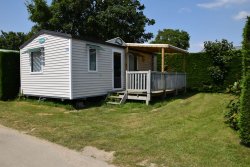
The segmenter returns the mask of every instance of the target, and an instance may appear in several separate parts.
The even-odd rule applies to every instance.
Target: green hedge
[[[250,146],[250,72],[248,72],[244,78],[243,81],[242,91],[241,98],[241,102],[240,119],[239,123],[240,127],[240,135],[242,142],[243,143]],[[250,56],[250,51],[248,53]]]
[[[233,85],[234,83],[235,82],[241,80],[242,76],[242,69],[243,71],[242,64],[242,53],[241,51],[237,51],[232,58],[231,63],[230,61],[228,65],[227,66],[227,71],[228,69],[224,83],[224,86],[227,87],[229,86],[227,85]]]
[[[243,35],[243,50],[244,48],[243,55],[243,79],[241,95],[240,112],[240,118],[239,123],[240,131],[240,135],[242,143],[250,146],[250,37],[250,17],[248,17],[247,20],[244,30]]]
[[[231,62],[227,65],[228,72],[227,74],[223,85],[219,87],[218,86],[214,84],[213,80],[210,76],[209,74],[208,67],[212,66],[212,60],[210,56],[205,53],[191,53],[185,56],[186,58],[186,63],[185,68],[186,66],[187,80],[187,87],[190,89],[198,91],[206,91],[204,92],[213,91],[223,90],[225,89],[230,85],[232,85],[241,78],[242,66],[241,67],[242,61],[242,56],[240,51],[237,51],[234,55]],[[167,71],[171,71],[184,72],[184,56],[181,54],[166,54],[165,59],[165,70]],[[161,57],[162,56],[158,55],[158,70],[161,70]]]
[[[1,52],[0,50],[0,100],[6,100],[15,98],[18,94],[20,86],[20,54],[15,52]]]

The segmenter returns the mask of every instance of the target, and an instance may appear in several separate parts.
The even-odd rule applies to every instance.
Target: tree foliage
[[[19,50],[19,47],[26,41],[27,37],[27,35],[25,33],[21,32],[11,32],[13,31],[7,32],[1,31],[0,40],[0,49],[18,50]]]
[[[175,46],[186,50],[190,47],[189,42],[190,38],[189,34],[185,31],[181,30],[181,31],[177,29],[178,30],[168,29],[162,29],[164,30],[159,30],[157,35],[154,41],[151,42],[153,43],[166,44],[170,44]]]
[[[216,40],[215,42],[211,41],[205,41],[204,44],[205,53],[211,57],[213,62],[213,66],[207,67],[209,68],[210,76],[212,77],[216,84],[223,84],[224,79],[227,72],[227,65],[230,61],[232,58],[234,52],[233,51],[233,44],[232,42],[228,42],[226,39],[222,39],[221,41]]]
[[[247,20],[243,33],[243,79],[242,89],[241,93],[240,114],[240,119],[239,123],[240,129],[240,136],[243,144],[249,145],[250,147],[250,17],[248,17]]]
[[[154,34],[145,32],[145,26],[149,25],[153,25],[155,21],[146,17],[143,12],[145,5],[141,4],[139,0],[92,0],[52,0],[51,5],[48,5],[45,0],[32,0],[26,3],[27,8],[30,15],[29,19],[37,24],[33,27],[33,31],[37,31],[42,29],[46,29],[61,32],[72,34],[73,36],[81,38],[84,37],[91,37],[100,39],[105,40],[118,36],[122,38],[127,42],[144,42],[152,38]]]
[[[243,31],[243,40],[242,45],[243,43],[243,49],[246,50],[250,50],[250,17],[247,17],[247,21]]]

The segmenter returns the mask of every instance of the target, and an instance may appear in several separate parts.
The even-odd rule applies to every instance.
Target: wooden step
[[[129,95],[128,94],[127,99],[132,100],[147,100],[147,96],[137,96],[133,95]]]
[[[122,93],[118,94],[117,92],[117,94],[113,94],[112,96],[112,94],[109,96],[107,98],[108,101],[105,103],[109,104],[113,104],[117,105],[124,104],[127,98],[127,94],[125,91],[122,95]]]
[[[117,96],[109,96],[109,98],[117,99],[121,99],[123,97]]]
[[[107,102],[107,104],[117,105],[121,105],[120,104],[119,102]]]

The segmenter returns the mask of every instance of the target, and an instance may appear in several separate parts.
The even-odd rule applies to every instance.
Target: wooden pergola
[[[165,53],[183,53],[184,57],[184,62],[183,66],[185,72],[185,55],[188,54],[188,51],[185,50],[171,45],[169,44],[150,44],[132,43],[126,43],[127,46],[126,51],[126,55],[129,55],[128,54],[128,52],[130,49],[136,51],[141,52],[154,54],[155,53],[160,53],[161,51],[161,61],[162,59],[161,68],[161,72],[164,72],[165,70]],[[127,56],[126,56],[126,57],[127,60]]]

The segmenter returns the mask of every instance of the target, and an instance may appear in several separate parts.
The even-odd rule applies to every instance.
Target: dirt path
[[[92,156],[85,155],[82,153],[74,151],[53,143],[30,136],[9,128],[0,125],[0,166],[3,167],[47,167],[115,167],[109,164],[103,160],[95,158]]]

